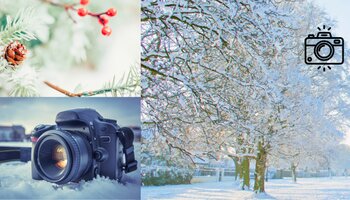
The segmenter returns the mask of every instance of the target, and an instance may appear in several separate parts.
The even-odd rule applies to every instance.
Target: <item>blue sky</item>
[[[350,1],[348,0],[313,0],[313,1],[327,12],[331,18],[337,21],[337,27],[333,27],[332,32],[333,32],[335,36],[344,38],[345,42],[350,41],[350,25],[349,21],[350,17]]]
[[[118,124],[122,126],[140,125],[140,98],[0,98],[0,125],[11,125],[16,124],[25,126],[27,134],[38,124],[54,124],[56,115],[59,112],[70,109],[79,108],[91,108],[96,110],[104,117],[118,120]]]

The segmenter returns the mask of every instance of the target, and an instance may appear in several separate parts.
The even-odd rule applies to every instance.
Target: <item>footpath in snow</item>
[[[334,177],[332,178],[300,178],[297,183],[294,183],[289,179],[271,180],[266,183],[266,194],[255,195],[253,191],[243,191],[239,189],[236,183],[230,182],[221,182],[201,183],[189,185],[161,186],[142,187],[141,193],[142,199],[174,199],[189,200],[198,199],[239,200],[262,199],[266,200],[268,199],[275,200],[273,199],[282,200],[337,200],[346,199],[350,200],[350,177]]]

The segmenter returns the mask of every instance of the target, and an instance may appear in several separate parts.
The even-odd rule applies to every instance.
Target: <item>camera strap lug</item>
[[[128,154],[130,154],[134,152],[134,147],[132,144],[132,146],[126,149],[125,148],[123,153]]]
[[[120,131],[121,134],[118,134],[118,135],[123,146],[123,152],[125,156],[125,164],[123,168],[126,174],[127,173],[137,170],[137,161],[135,160],[134,147],[133,142],[134,138],[134,134],[132,130],[129,128],[121,128]]]
[[[125,168],[124,166],[125,173],[128,173],[136,170],[137,168],[137,161],[135,159],[134,151],[134,147],[133,145],[127,148],[123,148],[123,152],[125,155]]]
[[[133,162],[127,164],[124,168],[125,173],[127,173],[137,170],[137,161],[133,161]]]

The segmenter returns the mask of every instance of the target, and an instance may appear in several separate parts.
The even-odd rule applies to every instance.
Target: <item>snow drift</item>
[[[108,179],[104,177],[98,177],[91,181],[81,181],[80,183],[61,186],[44,181],[33,180],[31,176],[31,162],[25,163],[14,161],[15,162],[0,163],[0,199],[5,198],[24,199],[22,198],[41,199],[101,199],[140,199],[141,178],[140,175],[140,164],[136,171],[126,174],[121,181],[123,184],[117,182],[117,181]],[[30,142],[0,142],[0,146],[32,147]],[[139,152],[140,145],[139,143],[135,143],[136,152]],[[138,154],[135,155],[138,159]]]
[[[25,198],[42,199],[96,199],[100,198],[107,199],[140,199],[140,181],[139,170],[136,171],[125,176],[121,184],[116,181],[108,179],[103,177],[99,177],[91,181],[81,181],[80,183],[61,186],[43,181],[32,180],[31,175],[31,163],[12,162],[0,164],[0,198],[12,198],[21,199]]]

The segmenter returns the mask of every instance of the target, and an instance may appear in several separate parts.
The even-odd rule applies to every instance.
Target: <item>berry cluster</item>
[[[84,6],[82,7],[81,7],[76,10],[78,15],[82,17],[89,15],[89,16],[96,17],[101,25],[103,26],[101,33],[106,36],[107,36],[111,35],[112,31],[112,29],[107,25],[109,21],[109,17],[111,17],[116,16],[117,12],[118,11],[114,8],[109,8],[106,12],[100,13],[93,13],[87,10],[85,6],[86,6],[89,4],[89,0],[80,0],[80,5]]]

